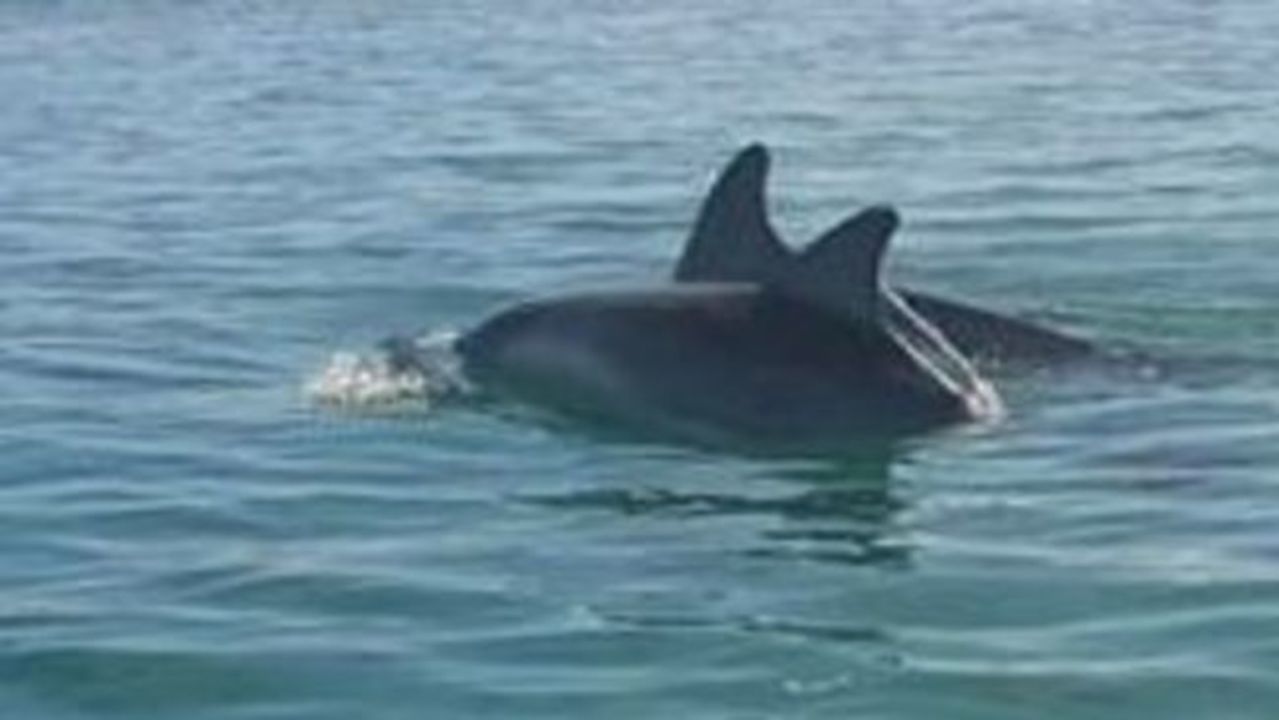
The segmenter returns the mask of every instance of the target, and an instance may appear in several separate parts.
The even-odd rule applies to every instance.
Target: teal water
[[[0,9],[0,666],[0,716],[35,720],[71,718],[1162,718],[1267,719],[1279,716],[1279,259],[1278,9],[1262,1],[701,2],[226,2],[3,2]],[[1164,360],[1157,373],[1072,368],[997,378],[1011,412],[1000,425],[917,439],[869,461],[760,460],[603,440],[468,405],[336,409],[314,405],[304,387],[339,352],[363,352],[391,332],[455,332],[511,300],[560,290],[642,284],[665,278],[709,175],[742,143],[760,139],[776,148],[774,204],[787,236],[801,240],[865,202],[894,201],[907,219],[891,270],[912,285],[1077,329],[1109,346],[1135,346]]]

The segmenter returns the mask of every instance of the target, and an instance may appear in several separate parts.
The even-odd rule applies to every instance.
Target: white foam
[[[344,351],[335,353],[325,367],[305,383],[304,392],[310,401],[324,405],[357,409],[401,406],[407,404],[429,405],[447,395],[466,391],[468,386],[461,373],[460,360],[452,350],[453,334],[437,333],[414,339],[417,363],[408,367],[394,364],[386,352],[380,350],[363,353]]]

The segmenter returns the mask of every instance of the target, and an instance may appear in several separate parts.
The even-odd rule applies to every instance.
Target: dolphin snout
[[[391,371],[397,374],[412,372],[421,373],[425,371],[424,362],[417,342],[411,337],[396,335],[383,340],[378,346],[386,355],[387,363]]]

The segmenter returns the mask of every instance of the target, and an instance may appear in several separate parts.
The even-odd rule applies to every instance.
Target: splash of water
[[[334,354],[323,369],[307,380],[303,390],[308,399],[318,404],[344,408],[360,409],[398,407],[406,405],[431,405],[447,396],[467,392],[470,387],[462,373],[460,358],[453,349],[455,333],[438,332],[415,338],[407,338],[371,351],[361,352],[342,351]]]

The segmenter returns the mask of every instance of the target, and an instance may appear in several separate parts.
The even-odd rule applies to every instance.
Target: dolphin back
[[[800,251],[792,251],[778,237],[768,219],[765,187],[770,163],[766,149],[756,143],[739,152],[724,169],[705,200],[675,271],[675,280],[682,283],[749,282],[768,288],[861,326],[873,326],[886,332],[925,372],[925,377],[968,401],[974,414],[990,414],[999,404],[992,388],[935,325],[909,305],[881,277],[886,247],[900,224],[900,217],[892,206],[874,205],[837,224]]]

